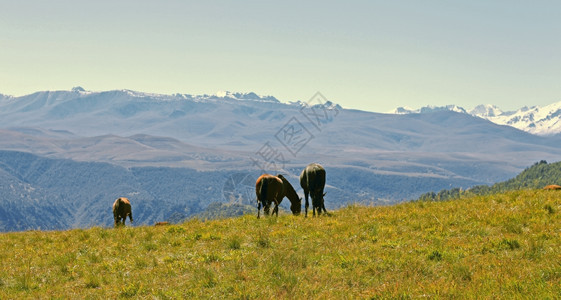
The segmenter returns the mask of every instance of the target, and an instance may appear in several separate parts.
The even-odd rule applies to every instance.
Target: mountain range
[[[453,109],[425,109],[422,113],[384,114],[342,108],[318,93],[309,100],[284,103],[271,96],[260,96],[253,93],[221,93],[214,95],[163,95],[124,90],[93,92],[78,87],[68,91],[44,91],[20,97],[0,95],[0,202],[0,230],[53,229],[112,225],[111,204],[119,195],[131,198],[136,222],[144,224],[204,214],[204,210],[219,207],[216,203],[232,203],[255,206],[254,181],[263,172],[284,174],[303,197],[297,176],[309,162],[320,162],[327,170],[326,205],[329,210],[351,203],[386,204],[417,198],[423,193],[456,187],[467,188],[477,185],[489,185],[513,177],[529,165],[542,160],[561,161],[560,136],[540,136]]]
[[[561,133],[561,101],[543,107],[535,106],[521,108],[515,111],[504,111],[494,105],[478,105],[471,110],[467,110],[461,107],[454,105],[449,105],[440,107],[430,106],[423,107],[419,109],[414,109],[402,107],[396,109],[391,113],[400,114],[425,113],[446,110],[467,114],[487,120],[497,124],[510,126],[536,135],[547,136],[555,135]]]

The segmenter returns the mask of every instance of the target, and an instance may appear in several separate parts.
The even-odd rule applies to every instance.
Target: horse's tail
[[[267,196],[267,192],[268,180],[264,179],[261,182],[260,194],[259,197],[258,201],[263,202],[266,198]]]
[[[120,198],[118,198],[115,202],[113,206],[113,211],[115,215],[119,210],[120,202],[121,204]]]
[[[133,222],[132,209],[131,205],[130,207],[129,205],[129,211],[128,215],[131,223]]]

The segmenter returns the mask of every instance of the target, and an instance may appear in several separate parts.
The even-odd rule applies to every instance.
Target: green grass
[[[474,197],[445,202],[414,202],[386,207],[350,206],[318,218],[285,216],[256,219],[256,215],[206,222],[193,220],[180,225],[157,227],[96,228],[54,232],[0,233],[0,299],[153,298],[157,299],[202,298],[252,299],[283,298],[495,298],[503,299],[522,298],[554,299],[561,297],[561,192],[529,190],[496,195]]]

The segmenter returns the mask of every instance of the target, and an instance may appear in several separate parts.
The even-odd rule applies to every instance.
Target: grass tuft
[[[137,294],[139,290],[139,286],[137,284],[133,283],[128,283],[121,289],[120,296],[123,297],[128,298],[135,297]]]
[[[241,249],[241,238],[238,236],[233,236],[233,237],[229,239],[228,244],[228,248],[233,250],[237,250]]]
[[[430,260],[437,261],[441,261],[442,259],[442,255],[438,250],[434,250],[428,255],[428,259]]]
[[[504,238],[499,244],[503,248],[511,250],[519,249],[520,248],[520,244],[517,240],[513,239],[508,239]]]
[[[555,209],[549,204],[546,204],[544,207],[544,208],[549,214],[553,214],[555,213]]]

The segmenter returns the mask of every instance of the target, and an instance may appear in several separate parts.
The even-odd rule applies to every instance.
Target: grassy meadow
[[[303,218],[286,215],[257,219],[255,214],[236,218],[208,221],[193,220],[179,225],[154,227],[98,228],[51,232],[36,231],[0,234],[0,299],[51,299],[147,298],[155,299],[202,298],[255,299],[284,298],[374,298],[498,298],[502,299],[525,298],[561,298],[561,193],[557,191],[525,190],[487,196],[479,196],[443,202],[420,201],[385,207],[350,206],[333,212],[328,216]]]

